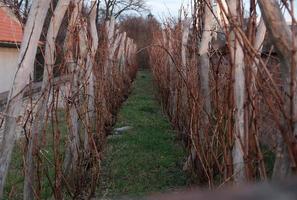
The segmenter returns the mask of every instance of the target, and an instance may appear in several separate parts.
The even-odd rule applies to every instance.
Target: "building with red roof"
[[[22,26],[21,25],[17,18],[15,17],[9,9],[0,5],[0,43],[5,44],[5,43],[10,44],[20,44],[22,40],[23,34]]]
[[[23,33],[22,26],[12,11],[6,6],[2,3],[0,3],[0,93],[4,92],[9,91],[13,81],[13,79],[17,69],[17,63],[19,52],[19,48],[22,41]]]

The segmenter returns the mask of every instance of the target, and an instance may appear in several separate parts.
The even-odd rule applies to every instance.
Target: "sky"
[[[178,16],[178,13],[181,6],[182,5],[186,8],[190,8],[190,4],[191,0],[146,0],[147,4],[151,10],[152,14],[159,19],[163,19],[169,16],[174,16],[174,17]],[[297,17],[297,0],[294,0],[294,12]],[[249,5],[249,0],[244,0],[244,2],[245,6]],[[285,16],[288,21],[290,21],[290,18],[287,12],[285,15]]]
[[[158,18],[163,18],[167,16],[177,16],[178,14],[178,12],[182,4],[185,6],[188,6],[189,4],[189,0],[147,0],[147,4],[151,10],[152,14]]]

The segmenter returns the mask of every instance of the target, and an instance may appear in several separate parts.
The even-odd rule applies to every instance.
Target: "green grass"
[[[134,88],[132,93],[128,99],[124,104],[118,115],[118,119],[116,127],[130,126],[134,127],[120,136],[113,136],[109,138],[106,151],[105,158],[103,161],[103,174],[102,181],[100,185],[100,192],[110,197],[125,196],[141,196],[149,193],[160,192],[187,185],[187,175],[182,170],[182,165],[185,158],[185,152],[182,146],[177,142],[175,134],[166,118],[162,115],[160,106],[154,97],[153,90],[152,78],[149,71],[140,71],[134,84]]]
[[[148,193],[165,191],[170,189],[187,185],[187,176],[182,170],[182,165],[185,157],[185,153],[182,146],[176,141],[174,132],[171,128],[166,118],[162,115],[160,107],[153,94],[153,88],[151,74],[147,71],[140,71],[135,82],[134,89],[128,100],[124,104],[118,116],[117,127],[130,126],[134,128],[121,136],[111,137],[108,141],[105,158],[103,162],[103,182],[101,189],[102,193],[108,193],[109,196],[120,196],[124,195],[135,196],[144,195]],[[5,195],[4,199],[23,199],[23,187],[24,175],[23,171],[24,147],[24,137],[17,142],[14,150],[5,188]],[[52,165],[54,159],[53,150],[53,135],[50,127],[49,127],[45,146],[43,146],[42,171],[42,199],[47,199],[52,197],[52,189],[49,183],[54,181],[54,168]],[[59,110],[59,119],[60,123],[59,128],[61,132],[61,142],[60,144],[61,156],[64,156],[65,138],[67,131],[64,112]],[[51,179],[50,181],[46,177],[46,172]]]
[[[13,199],[17,200],[23,198],[24,174],[23,170],[24,148],[25,138],[20,138],[16,143],[12,156],[11,163],[9,169],[5,186],[4,191],[4,199]],[[42,156],[41,154],[42,163],[41,174],[42,178],[41,183],[42,191],[41,195],[42,199],[46,199],[50,198],[53,194],[50,182],[54,182],[55,173],[53,163],[54,163],[53,142],[53,138],[51,125],[49,125],[45,141],[45,145],[42,145]],[[61,123],[59,123],[59,129],[61,134],[60,153],[62,157],[65,152],[65,143],[67,134],[67,127],[65,121],[64,111],[58,111],[58,118]],[[46,177],[46,173],[50,177],[50,181]]]

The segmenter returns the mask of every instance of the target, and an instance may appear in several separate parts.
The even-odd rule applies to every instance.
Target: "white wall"
[[[6,48],[0,47],[0,93],[7,91],[9,91],[12,84],[13,79],[16,71],[17,65],[18,53],[18,49],[16,48]]]

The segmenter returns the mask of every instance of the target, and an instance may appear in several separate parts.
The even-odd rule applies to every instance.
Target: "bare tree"
[[[140,12],[149,10],[148,9],[145,0],[104,0],[103,3],[103,7],[102,9],[105,20],[109,20],[112,17],[118,18],[119,16],[125,12],[130,11]]]

